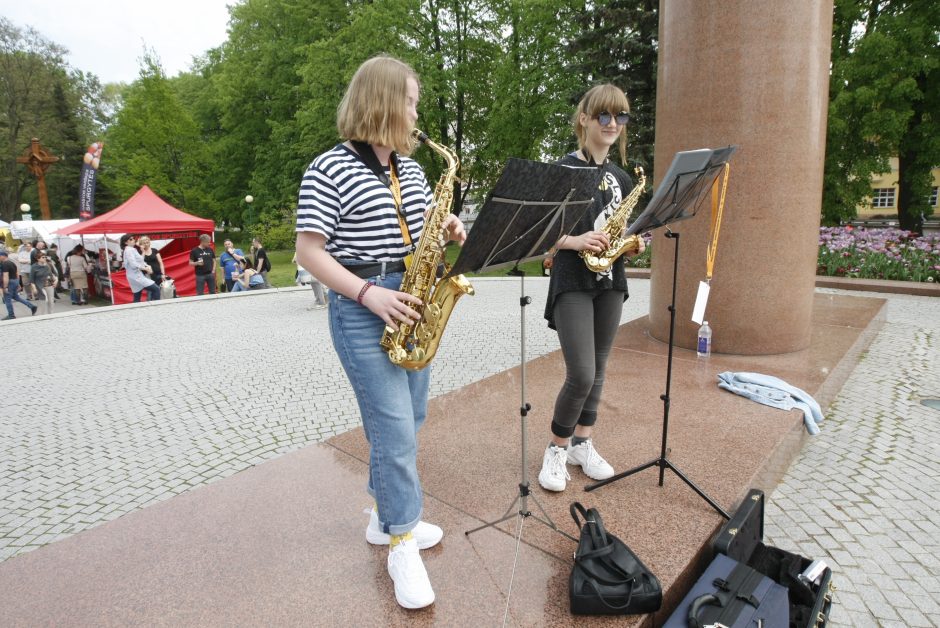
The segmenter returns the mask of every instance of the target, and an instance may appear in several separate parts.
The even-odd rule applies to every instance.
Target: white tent
[[[41,239],[50,245],[58,240],[59,236],[52,234],[57,230],[77,223],[79,219],[68,219],[64,220],[17,221],[13,221],[10,226],[13,237],[20,240]],[[67,246],[70,248],[75,244]],[[76,244],[79,240],[75,239]]]

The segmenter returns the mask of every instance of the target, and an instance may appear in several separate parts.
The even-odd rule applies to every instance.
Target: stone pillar
[[[829,0],[790,2],[775,0],[660,0],[660,42],[656,118],[655,179],[657,186],[677,151],[735,144],[740,147],[731,162],[731,175],[706,315],[714,334],[713,349],[716,353],[769,354],[792,352],[809,346],[822,189],[833,3]],[[698,215],[673,227],[680,235],[676,344],[693,349],[698,325],[690,321],[698,283],[705,278],[710,208],[706,199]],[[657,339],[668,340],[674,240],[664,238],[661,228],[655,232],[650,307],[651,332]]]

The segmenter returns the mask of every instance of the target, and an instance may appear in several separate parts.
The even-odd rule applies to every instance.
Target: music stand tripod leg
[[[518,486],[519,494],[510,505],[503,517],[465,532],[466,536],[483,529],[494,526],[515,516],[511,512],[517,503],[521,504],[516,514],[524,519],[531,517],[576,543],[577,539],[558,528],[551,518],[530,490],[528,475],[527,436],[527,416],[532,406],[526,402],[526,384],[525,309],[531,302],[531,298],[525,294],[524,273],[516,267],[509,273],[520,277],[520,374],[521,403],[520,410],[521,442],[521,481]],[[535,502],[545,519],[533,514],[528,508],[527,501],[530,497]]]
[[[731,519],[730,515],[723,509],[709,496],[693,482],[667,458],[667,446],[672,366],[674,343],[674,334],[676,311],[676,290],[678,270],[679,232],[666,231],[665,237],[675,239],[673,273],[672,300],[668,308],[670,312],[670,325],[667,360],[667,372],[665,393],[659,397],[663,402],[663,424],[660,457],[636,467],[585,487],[585,491],[591,491],[654,466],[659,467],[659,487],[664,486],[664,473],[667,468],[671,470],[722,516],[726,519]]]

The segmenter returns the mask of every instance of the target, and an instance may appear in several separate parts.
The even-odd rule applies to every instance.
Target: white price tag
[[[698,291],[691,318],[692,321],[700,325],[703,323],[705,311],[710,289],[710,285],[704,281],[700,281]]]

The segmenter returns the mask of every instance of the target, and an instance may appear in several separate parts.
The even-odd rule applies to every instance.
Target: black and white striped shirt
[[[405,257],[410,251],[403,238],[391,190],[348,148],[340,144],[316,158],[307,169],[301,183],[299,194],[296,232],[318,232],[327,238],[326,251],[339,260],[384,261],[396,261]],[[432,203],[433,197],[423,171],[418,163],[408,157],[399,157],[400,171],[398,175],[402,198],[402,207],[412,239],[416,243],[424,224],[424,213]]]

